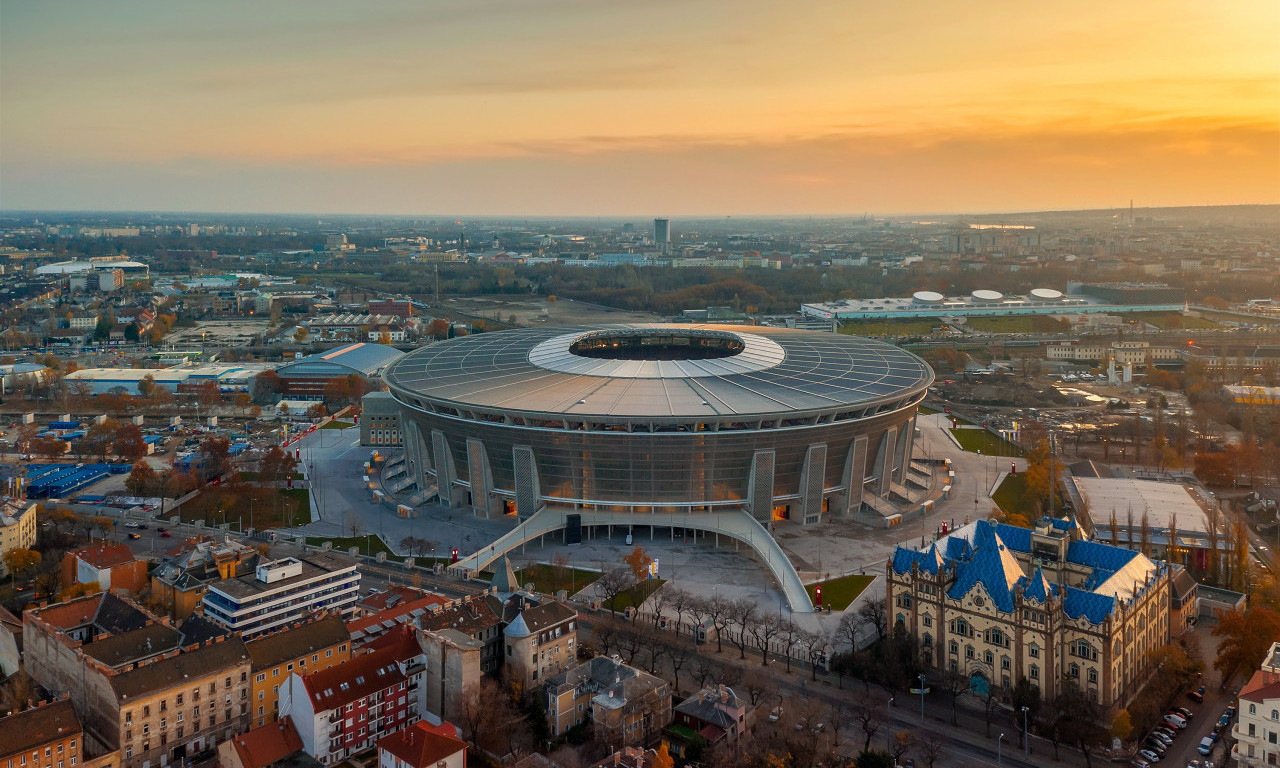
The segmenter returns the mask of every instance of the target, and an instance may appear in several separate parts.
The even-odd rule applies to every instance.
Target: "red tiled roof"
[[[391,734],[378,741],[378,748],[389,752],[401,760],[416,768],[433,768],[438,763],[460,752],[465,756],[466,744],[448,731],[456,731],[452,725],[432,726],[423,720],[413,726]]]
[[[1239,698],[1260,703],[1265,699],[1273,699],[1280,698],[1280,676],[1262,669],[1254,673],[1254,674],[1246,685],[1240,690]]]
[[[109,568],[136,560],[130,548],[120,542],[116,544],[98,544],[76,550],[72,553],[81,560],[99,569]]]
[[[364,698],[373,693],[407,680],[397,664],[399,648],[392,646],[353,658],[351,661],[304,676],[303,682],[308,694],[311,698],[316,712],[327,711]]]
[[[348,631],[352,633],[363,631],[370,635],[383,631],[382,623],[389,620],[398,623],[411,623],[415,617],[411,612],[419,609],[426,610],[433,606],[438,605],[442,606],[448,604],[448,599],[438,595],[430,594],[408,602],[396,602],[392,607],[379,610],[375,613],[353,620],[347,624]]]
[[[251,730],[244,734],[234,737],[234,745],[244,768],[264,768],[304,748],[290,717],[285,716],[280,721]]]

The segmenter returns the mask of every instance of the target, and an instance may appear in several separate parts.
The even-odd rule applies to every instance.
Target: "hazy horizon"
[[[627,3],[620,0],[438,0],[428,3],[244,2],[193,5],[75,0],[55,4],[0,1],[0,208],[17,210],[144,211],[253,214],[430,216],[432,211],[468,211],[476,217],[820,217],[977,215],[1122,208],[1133,198],[1142,208],[1276,204],[1280,194],[1280,3],[1250,1],[1215,8],[1189,2],[1042,6],[1001,1],[981,6],[934,0],[907,6],[825,0],[786,5],[760,0]]]

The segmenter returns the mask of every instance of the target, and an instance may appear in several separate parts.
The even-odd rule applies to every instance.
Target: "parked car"
[[[1182,714],[1189,722],[1193,718],[1194,714],[1193,712],[1185,708],[1181,707],[1174,707],[1169,711]]]
[[[1224,712],[1222,716],[1219,718],[1218,723],[1219,726],[1225,727],[1230,724],[1232,718],[1230,713]]]
[[[137,528],[144,530],[148,529],[148,525],[144,523],[138,524]]]
[[[1237,711],[1235,704],[1228,706],[1225,711],[1226,714],[1230,715],[1233,720],[1235,716]]]
[[[160,537],[162,537],[166,538],[171,537],[171,533],[168,531],[161,531],[159,534]]]
[[[1130,765],[1134,768],[1151,768],[1151,763],[1139,757],[1134,757],[1136,758],[1132,759]]]
[[[1142,748],[1150,750],[1162,757],[1164,756],[1167,750],[1166,745],[1152,739],[1149,739],[1143,743]]]
[[[1180,730],[1186,727],[1187,723],[1185,719],[1181,715],[1173,713],[1166,713],[1163,717],[1164,722]]]
[[[774,707],[770,713],[768,718],[770,722],[777,722],[781,717],[783,713],[783,709],[780,707]]]
[[[1161,758],[1157,753],[1149,749],[1142,749],[1137,752],[1139,756],[1151,763],[1159,762]]]
[[[139,524],[136,522],[130,521],[125,524],[126,529],[127,528],[138,528]]]
[[[1178,734],[1177,729],[1170,725],[1163,723],[1159,723],[1153,730],[1166,734],[1172,738],[1176,738]]]
[[[1202,685],[1197,690],[1188,692],[1188,697],[1196,702],[1202,702],[1204,697],[1205,689]]]
[[[1157,740],[1163,744],[1167,745],[1173,743],[1173,737],[1162,731],[1152,731],[1148,738]]]
[[[1202,755],[1206,756],[1210,754],[1214,744],[1214,740],[1209,737],[1204,737],[1201,741],[1198,747],[1198,752]]]

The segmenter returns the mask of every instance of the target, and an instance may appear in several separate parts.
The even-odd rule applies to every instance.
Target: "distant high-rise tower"
[[[670,242],[670,226],[669,219],[663,218],[654,218],[654,242],[660,246]]]

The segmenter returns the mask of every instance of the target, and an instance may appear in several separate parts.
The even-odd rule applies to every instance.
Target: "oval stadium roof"
[[[468,336],[425,346],[404,356],[384,372],[384,379],[399,398],[411,403],[417,399],[452,408],[613,418],[716,417],[791,415],[797,412],[828,412],[894,403],[924,391],[934,381],[933,371],[915,354],[865,337],[753,326],[644,324],[525,329]],[[683,356],[601,356],[577,354],[568,349],[575,339],[596,338],[605,329],[617,329],[619,340],[634,338],[638,330],[652,330],[654,339],[685,335],[691,340],[708,331],[741,337],[744,343],[736,355],[699,359]]]

